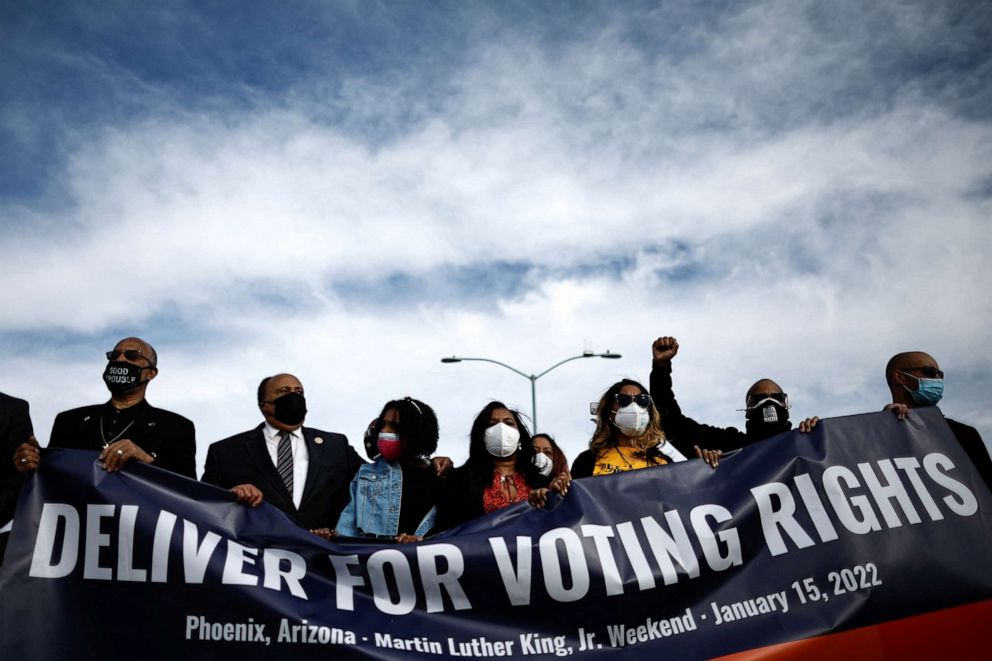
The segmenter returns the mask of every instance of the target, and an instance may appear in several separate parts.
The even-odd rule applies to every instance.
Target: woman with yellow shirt
[[[596,408],[596,428],[588,450],[581,453],[574,461],[571,472],[573,479],[577,478],[615,473],[661,465],[686,460],[684,456],[667,441],[660,425],[660,417],[646,388],[636,381],[624,378],[609,388],[600,400]],[[696,446],[696,455],[714,467],[719,463],[719,451],[702,450]]]

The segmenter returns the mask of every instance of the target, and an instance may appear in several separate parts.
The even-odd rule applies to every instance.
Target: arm
[[[2,453],[0,468],[0,527],[13,516],[16,502],[23,478],[17,468],[18,463],[15,459],[16,449],[34,435],[30,418],[28,402],[12,398],[9,401],[11,414],[9,418],[9,424],[4,428],[0,430],[0,446]]]
[[[695,446],[725,452],[742,447],[748,443],[746,435],[733,427],[724,428],[701,424],[683,414],[673,392],[672,369],[672,361],[678,350],[678,344],[675,338],[664,337],[656,340],[652,347],[653,361],[650,379],[650,393],[661,418],[661,423],[667,439],[686,457],[695,456]]]

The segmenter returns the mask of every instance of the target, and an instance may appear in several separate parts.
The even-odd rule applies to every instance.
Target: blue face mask
[[[915,403],[922,406],[931,406],[935,405],[941,400],[943,392],[943,379],[939,378],[922,378],[912,377],[917,378],[918,386],[916,391],[909,390],[911,396]]]

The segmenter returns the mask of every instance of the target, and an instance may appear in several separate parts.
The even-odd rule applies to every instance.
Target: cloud
[[[565,15],[519,5],[506,14],[472,6],[448,18],[425,16],[418,25],[438,43],[434,52],[398,28],[400,17],[384,4],[352,42],[333,24],[360,21],[356,13],[313,16],[314,29],[289,48],[285,31],[301,17],[290,15],[266,41],[258,16],[232,27],[205,13],[159,15],[148,24],[177,22],[137,59],[88,52],[58,35],[51,55],[133,112],[112,111],[82,94],[81,109],[61,108],[62,122],[15,108],[2,117],[21,136],[55,130],[59,147],[43,174],[44,198],[26,192],[0,197],[0,278],[0,344],[4,391],[29,397],[42,424],[61,409],[102,398],[99,355],[119,336],[141,334],[157,345],[164,366],[149,398],[198,422],[202,458],[207,443],[256,423],[253,388],[265,374],[289,370],[302,377],[312,401],[310,423],[357,436],[386,399],[409,393],[435,405],[442,422],[442,451],[461,458],[472,415],[491,397],[530,409],[530,384],[516,374],[483,363],[439,364],[441,355],[491,356],[532,374],[585,349],[623,352],[623,361],[575,360],[537,381],[540,426],[557,433],[573,457],[589,439],[587,405],[621,375],[647,380],[649,343],[658,335],[675,334],[684,345],[676,366],[676,389],[687,413],[712,424],[742,424],[740,402],[751,381],[769,375],[791,392],[797,417],[877,410],[887,399],[880,368],[893,352],[920,347],[934,354],[949,374],[948,411],[992,434],[990,361],[984,350],[992,323],[986,267],[992,129],[977,107],[990,58],[973,38],[986,15],[963,5],[883,4],[871,7],[767,2],[730,7],[590,8]],[[207,38],[216,40],[216,62],[198,51]],[[120,32],[111,24],[91,27],[110,41]],[[190,36],[189,54],[180,52],[178,35]]]

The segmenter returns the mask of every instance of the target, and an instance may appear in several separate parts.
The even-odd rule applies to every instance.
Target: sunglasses
[[[753,408],[766,401],[771,400],[780,404],[788,408],[788,398],[787,394],[779,392],[774,393],[752,393],[747,399],[747,405],[749,408]]]
[[[140,350],[132,349],[120,350],[120,348],[105,352],[107,359],[111,361],[115,360],[122,355],[128,360],[133,361],[142,358],[149,362],[153,367],[154,365],[151,360],[143,355]]]
[[[635,403],[643,408],[649,408],[651,401],[650,395],[646,393],[642,393],[637,395],[619,393],[614,395],[614,400],[618,403],[620,407],[625,407],[633,403]]]
[[[942,370],[928,366],[922,366],[920,367],[912,367],[904,368],[904,370],[911,370],[918,371],[922,374],[924,378],[936,378],[943,379],[944,377]]]

